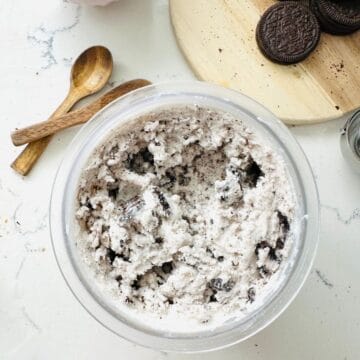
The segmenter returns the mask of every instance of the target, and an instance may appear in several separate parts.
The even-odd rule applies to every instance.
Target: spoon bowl
[[[100,46],[94,46],[87,49],[82,53],[79,56],[76,60],[72,68],[71,75],[71,85],[72,89],[81,90],[82,93],[92,94],[102,89],[108,80],[112,72],[113,66],[113,61],[111,53],[106,47]]]

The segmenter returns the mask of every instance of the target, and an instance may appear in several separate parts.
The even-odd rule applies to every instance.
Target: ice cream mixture
[[[76,203],[77,245],[83,258],[107,293],[120,308],[129,313],[158,320],[167,325],[166,319],[180,319],[187,324],[201,327],[212,326],[217,322],[244,315],[276,286],[277,272],[288,256],[293,242],[293,226],[296,209],[294,190],[283,159],[258,135],[230,114],[201,107],[184,105],[171,108],[163,108],[140,117],[115,130],[110,137],[95,149],[82,173]],[[170,330],[176,330],[176,321],[172,321]]]

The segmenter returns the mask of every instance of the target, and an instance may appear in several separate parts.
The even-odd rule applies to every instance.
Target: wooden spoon
[[[102,46],[93,46],[84,51],[76,60],[72,68],[70,86],[68,94],[61,104],[51,116],[49,120],[67,113],[71,109],[73,105],[81,99],[97,92],[104,87],[111,75],[113,67],[112,55],[108,49]],[[11,165],[13,169],[22,175],[28,174],[51,140],[51,136],[49,136],[29,144],[16,159]]]
[[[138,79],[129,81],[118,86],[108,92],[90,104],[80,109],[71,112],[63,116],[52,118],[46,121],[38,123],[28,127],[14,131],[11,136],[13,144],[17,146],[43,138],[69,127],[84,123],[87,121],[97,112],[112,101],[125,94],[131,91],[147,85],[152,84],[149,81],[141,79]]]

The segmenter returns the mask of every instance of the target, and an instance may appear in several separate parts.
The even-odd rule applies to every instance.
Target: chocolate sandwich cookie
[[[356,0],[311,0],[311,9],[317,17],[323,30],[331,34],[337,35],[348,34],[360,29],[360,1]]]
[[[278,0],[281,1],[295,1],[304,5],[305,5],[309,6],[310,4],[310,0]]]
[[[259,47],[263,54],[271,60],[278,63],[285,64],[290,64],[298,62],[306,58],[315,48],[320,38],[320,29],[319,24],[315,16],[309,8],[295,1],[283,1],[274,5],[267,9],[261,18],[257,26],[256,33],[256,39]]]

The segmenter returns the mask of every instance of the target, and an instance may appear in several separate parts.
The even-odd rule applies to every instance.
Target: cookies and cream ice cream
[[[84,260],[106,292],[121,310],[145,318],[157,319],[159,326],[165,328],[171,323],[171,330],[177,330],[176,320],[168,323],[167,319],[179,319],[195,328],[210,326],[233,317],[241,317],[276,285],[277,272],[287,258],[293,242],[292,231],[296,208],[293,186],[282,158],[239,119],[230,114],[197,106],[178,106],[171,108],[163,108],[136,119],[117,129],[94,151],[82,173],[78,191],[76,217],[79,230],[77,245]]]

